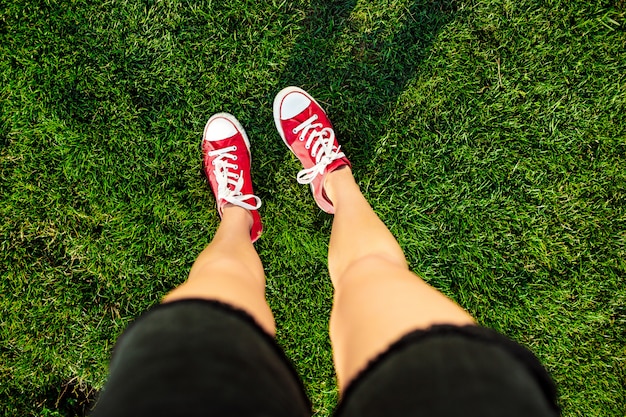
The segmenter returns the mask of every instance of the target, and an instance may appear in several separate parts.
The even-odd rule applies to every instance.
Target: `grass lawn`
[[[228,111],[240,118],[253,144],[253,175],[266,230],[257,247],[266,269],[268,299],[277,319],[279,340],[304,380],[317,416],[329,416],[338,401],[327,328],[333,294],[325,264],[331,219],[316,207],[307,187],[296,184],[297,162],[284,146],[273,126],[271,103],[276,92],[290,84],[308,89],[327,109],[365,195],[402,245],[412,269],[473,314],[481,324],[492,327],[533,350],[556,380],[564,416],[624,416],[626,408],[626,7],[625,1],[548,0],[292,1],[4,1],[0,12],[0,416],[80,416],[106,380],[108,359],[116,338],[130,322],[184,280],[195,257],[211,239],[219,220],[210,191],[200,171],[199,143],[204,123],[213,112]]]

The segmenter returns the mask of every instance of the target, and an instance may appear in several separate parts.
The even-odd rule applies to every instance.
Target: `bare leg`
[[[348,167],[328,174],[325,184],[325,191],[335,207],[335,214],[330,241],[329,256],[329,271],[335,290],[334,305],[331,317],[330,332],[339,387],[342,392],[348,384],[368,363],[391,344],[412,330],[423,329],[435,324],[448,324],[463,325],[475,323],[472,317],[451,300],[430,286],[409,270],[403,252],[390,232],[373,211],[361,193]]]
[[[275,335],[275,322],[270,309],[265,300],[265,276],[261,261],[250,239],[250,230],[252,223],[251,213],[240,207],[228,205],[223,210],[222,221],[211,243],[200,254],[192,267],[187,281],[164,297],[163,303],[182,299],[199,298],[221,301],[248,312],[270,335]]]

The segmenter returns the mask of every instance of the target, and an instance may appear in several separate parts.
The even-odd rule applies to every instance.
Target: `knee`
[[[384,254],[368,254],[357,259],[347,265],[343,271],[337,271],[336,275],[333,280],[336,289],[357,280],[362,281],[366,281],[370,278],[378,278],[387,276],[400,272],[404,272],[408,271],[408,265],[404,257],[401,258],[389,256]]]
[[[190,280],[201,279],[210,279],[214,277],[223,275],[230,276],[240,277],[245,280],[260,281],[264,283],[264,272],[262,268],[257,268],[252,265],[242,262],[236,258],[228,257],[214,257],[212,258],[196,261],[191,270],[188,277]]]

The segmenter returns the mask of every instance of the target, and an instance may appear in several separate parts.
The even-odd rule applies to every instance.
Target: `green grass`
[[[71,416],[84,410],[84,396],[102,387],[112,346],[126,325],[184,279],[195,257],[210,240],[219,220],[201,170],[198,145],[206,118],[216,111],[230,111],[242,121],[253,143],[253,175],[267,232],[256,246],[266,267],[268,298],[278,324],[278,339],[304,380],[317,416],[329,416],[337,400],[327,329],[332,291],[325,265],[331,218],[316,208],[307,188],[294,182],[298,166],[273,128],[271,105],[274,94],[291,83],[309,90],[327,108],[366,197],[400,242],[413,269],[487,325],[532,348],[555,379],[564,416],[624,416],[626,407],[626,6],[624,1],[545,0],[424,1],[251,1],[33,2],[6,0],[0,9],[0,415]]]

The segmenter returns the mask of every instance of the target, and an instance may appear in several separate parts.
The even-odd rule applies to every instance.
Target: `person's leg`
[[[215,300],[223,302],[246,311],[272,336],[275,332],[275,325],[272,313],[265,299],[265,279],[263,266],[253,245],[263,231],[258,209],[261,205],[260,199],[254,195],[250,171],[251,165],[250,143],[245,131],[237,119],[228,113],[219,113],[212,116],[206,124],[202,142],[203,164],[204,171],[215,197],[222,221],[211,243],[200,254],[192,267],[187,281],[171,292],[163,299],[164,303],[183,299],[196,298]]]
[[[472,416],[557,416],[556,391],[549,376],[531,352],[491,330],[477,326],[472,318],[456,304],[408,270],[404,255],[397,242],[363,197],[349,169],[345,168],[328,174],[325,183],[326,194],[334,206],[335,213],[329,251],[329,268],[335,291],[334,307],[331,315],[330,332],[342,401],[337,416],[403,416],[407,415]]]
[[[211,243],[198,257],[191,270],[187,281],[164,297],[163,303],[153,308],[132,323],[117,340],[110,366],[109,377],[93,412],[92,416],[183,415],[192,417],[209,415],[230,416],[255,415],[290,416],[309,416],[311,412],[306,394],[297,374],[274,339],[275,327],[271,311],[265,301],[265,279],[262,264],[252,244],[261,235],[262,227],[258,210],[262,201],[253,193],[250,171],[250,144],[242,127],[232,115],[221,113],[210,118],[205,128],[202,145],[205,172],[215,196],[222,221]]]
[[[553,386],[548,375],[531,353],[497,333],[475,325],[474,320],[456,304],[409,271],[403,252],[390,232],[373,211],[361,193],[351,173],[350,164],[336,139],[331,123],[321,106],[306,92],[296,87],[288,87],[278,93],[274,101],[274,119],[281,138],[304,165],[297,177],[299,183],[310,184],[315,201],[322,210],[335,215],[329,249],[329,270],[335,289],[335,301],[331,316],[330,331],[338,382],[342,397],[336,416],[380,416],[431,415],[452,416],[464,413],[476,416],[523,415],[553,416],[558,414]]]
[[[332,125],[325,112],[313,97],[297,87],[287,87],[278,93],[274,101],[274,120],[281,138],[302,163],[304,169],[298,173],[298,183],[310,184],[315,201],[322,210],[335,215],[330,241],[329,258],[330,273],[335,289],[335,301],[331,317],[330,332],[339,386],[342,391],[368,362],[409,331],[428,327],[434,324],[473,324],[473,319],[454,303],[409,271],[402,251],[395,239],[374,212],[361,193],[351,173],[350,164],[337,141]]]
[[[335,290],[335,297],[330,326],[330,332],[339,387],[343,391],[350,381],[375,357],[408,332],[438,324],[466,325],[475,323],[472,317],[451,300],[429,285],[409,270],[403,253],[395,239],[364,198],[348,167],[327,174],[325,185],[326,194],[333,203],[335,212],[329,248],[329,270]]]
[[[252,218],[249,212],[241,207],[233,206],[226,206],[223,210],[222,221],[211,243],[200,254],[192,267],[187,281],[172,291],[163,299],[164,303],[187,298],[197,298],[217,300],[241,309],[251,315],[269,334],[274,335],[275,327],[273,316],[270,309],[265,300],[265,278],[262,263],[250,239],[250,228],[252,224]]]

